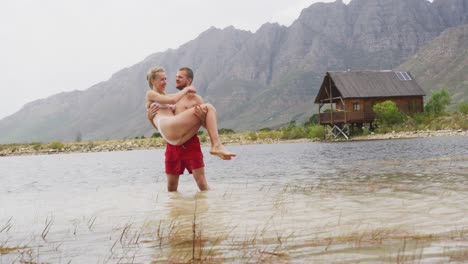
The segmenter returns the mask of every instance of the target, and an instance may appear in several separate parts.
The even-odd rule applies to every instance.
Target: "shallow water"
[[[191,175],[182,176],[178,193],[167,193],[163,164],[164,150],[157,150],[0,158],[0,173],[2,180],[0,187],[0,263],[23,263],[29,261],[40,263],[187,263],[193,261],[207,263],[410,263],[467,263],[468,257],[468,137],[439,137],[416,139],[329,143],[306,143],[235,146],[228,147],[239,156],[231,161],[223,161],[205,154],[207,180],[213,190],[198,193]]]

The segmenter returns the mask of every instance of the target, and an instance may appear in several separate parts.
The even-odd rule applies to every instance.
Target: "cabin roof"
[[[331,79],[332,87],[336,89],[340,95],[334,93],[333,97],[340,96],[343,98],[361,98],[384,97],[409,96],[423,96],[426,94],[414,79],[412,75],[408,72],[400,71],[389,71],[333,71],[327,72],[314,103],[319,103],[320,101],[329,97],[326,92],[325,89],[329,88],[330,79]]]

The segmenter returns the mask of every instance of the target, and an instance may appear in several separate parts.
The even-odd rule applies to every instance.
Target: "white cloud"
[[[254,32],[265,22],[276,22],[289,26],[299,15],[301,10],[316,2],[332,2],[313,0],[240,0],[236,1],[214,0],[205,0],[201,1],[189,0],[153,1],[149,0],[104,0],[100,1],[88,0],[70,0],[66,1],[54,0],[4,0],[0,5],[0,91],[0,119],[19,110],[25,103],[64,91],[83,90],[101,81],[107,80],[112,74],[121,69],[137,63],[150,54],[177,47],[195,38],[202,32],[212,26],[222,28],[232,25],[237,28]]]

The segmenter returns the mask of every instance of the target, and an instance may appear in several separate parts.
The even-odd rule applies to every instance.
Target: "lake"
[[[138,151],[7,157],[0,158],[0,263],[297,263],[468,263],[468,137],[433,137],[395,140],[229,146],[239,156],[230,161],[223,161],[208,154],[208,149],[204,148],[207,179],[212,190],[199,193],[191,175],[181,176],[178,193],[167,193],[163,149]]]

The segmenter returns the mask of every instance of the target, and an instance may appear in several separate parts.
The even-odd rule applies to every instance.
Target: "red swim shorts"
[[[182,145],[178,146],[167,144],[166,143],[165,163],[165,168],[166,174],[174,174],[178,175],[183,174],[185,168],[191,174],[193,170],[201,168],[205,166],[198,136],[196,135]]]

